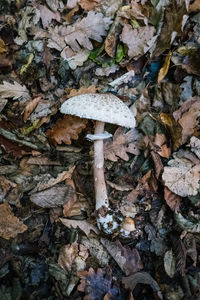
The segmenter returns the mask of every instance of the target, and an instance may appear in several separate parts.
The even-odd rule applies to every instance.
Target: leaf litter
[[[124,299],[148,300],[157,299],[196,299],[200,298],[199,283],[199,255],[200,159],[200,125],[199,36],[199,1],[179,0],[171,1],[117,0],[69,0],[65,1],[47,0],[45,1],[0,1],[1,18],[0,35],[0,210],[0,298],[35,299]],[[131,130],[107,124],[105,130],[113,135],[104,142],[105,176],[110,205],[114,215],[114,221],[119,226],[110,234],[105,234],[98,226],[94,195],[93,172],[93,144],[84,137],[89,133],[93,134],[94,122],[61,114],[59,109],[63,102],[74,96],[89,93],[113,93],[128,105],[136,119],[137,127]],[[130,224],[123,225],[130,219],[135,229],[121,234]],[[107,226],[113,228],[111,218]]]

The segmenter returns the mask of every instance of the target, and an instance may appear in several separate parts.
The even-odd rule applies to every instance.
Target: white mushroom
[[[107,133],[104,134],[104,126],[105,122],[115,124],[129,128],[135,128],[135,119],[132,113],[128,107],[118,98],[112,94],[84,94],[73,97],[69,99],[63,103],[60,109],[61,113],[73,115],[88,119],[96,120],[95,131],[95,135],[89,135],[89,139],[94,141],[94,181],[96,201],[96,210],[99,210],[101,208],[109,208],[109,204],[106,187],[104,175],[104,162],[103,143],[103,139],[111,136]]]

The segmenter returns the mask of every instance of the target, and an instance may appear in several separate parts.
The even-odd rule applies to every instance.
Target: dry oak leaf
[[[87,236],[91,233],[89,232],[92,231],[96,233],[97,234],[99,233],[98,228],[84,220],[74,220],[62,218],[60,218],[60,220],[63,224],[64,225],[69,228],[75,228],[79,227]]]
[[[3,84],[0,84],[0,96],[2,99],[7,98],[12,98],[15,100],[19,98],[20,98],[23,100],[25,100],[29,98],[30,97],[29,92],[26,87],[25,85],[21,85],[15,81],[14,82],[13,84],[6,81],[3,81]]]
[[[130,58],[137,57],[146,53],[152,46],[155,39],[154,32],[155,34],[155,28],[152,26],[147,26],[141,27],[137,29],[133,29],[131,25],[127,24],[125,24],[121,35],[121,41],[127,45],[128,47],[128,55]]]
[[[95,10],[96,6],[97,6],[99,1],[91,0],[80,0],[79,3],[79,4],[81,7],[83,9],[87,11],[90,11]]]
[[[158,146],[159,146],[160,149],[157,152],[159,155],[165,158],[169,158],[171,154],[171,149],[167,146],[166,142],[167,144],[167,139],[165,135],[163,134],[156,133],[154,140],[154,144]]]
[[[63,119],[58,119],[55,125],[53,125],[52,129],[49,129],[46,133],[46,134],[54,145],[59,144],[63,142],[66,144],[71,144],[71,139],[77,140],[78,136],[81,132],[86,126],[87,120],[85,119],[74,116],[64,115]]]
[[[45,6],[41,5],[39,5],[40,15],[41,20],[42,22],[43,28],[48,28],[52,21],[54,19],[59,22],[60,22],[60,14],[57,10],[55,13],[50,10]]]
[[[166,186],[173,192],[178,195],[182,197],[185,197],[195,195],[198,193],[200,177],[200,164],[196,165],[188,159],[182,158],[181,159],[174,155],[174,159],[170,160],[168,163],[169,166],[164,167],[164,171],[162,177],[163,180]]]
[[[105,159],[108,159],[114,162],[118,161],[118,157],[128,162],[129,158],[129,157],[127,153],[131,153],[137,155],[141,152],[139,150],[137,147],[136,143],[135,143],[140,135],[139,134],[136,129],[133,129],[129,130],[126,134],[126,129],[121,127],[119,127],[116,131],[113,137],[113,140],[109,140],[104,143],[104,155]]]
[[[95,11],[89,11],[86,17],[70,26],[65,27],[63,26],[61,30],[61,35],[66,38],[65,39],[66,44],[70,46],[73,50],[77,52],[81,50],[81,46],[88,49],[88,50],[92,50],[93,46],[90,40],[91,39],[96,41],[100,43],[102,42],[102,36],[105,36],[110,24],[111,23],[110,18],[106,17],[103,16],[103,14],[94,12]]]
[[[17,217],[15,217],[8,203],[2,203],[4,204],[0,204],[0,237],[4,238],[4,239],[8,240],[11,238],[15,238],[19,233],[23,233],[26,229],[27,231],[27,226],[20,221]]]

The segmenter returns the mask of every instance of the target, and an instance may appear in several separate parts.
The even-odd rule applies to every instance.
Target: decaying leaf
[[[183,230],[194,233],[200,233],[200,222],[194,222],[194,223],[190,221],[183,217],[181,213],[176,212],[174,213],[175,219],[177,223]]]
[[[200,116],[200,97],[198,97],[196,96],[183,103],[183,104],[179,110],[174,112],[174,116],[177,118],[179,115],[178,121],[182,128],[182,143],[185,143],[187,140],[189,136],[190,138],[193,134],[195,130],[195,128],[198,128],[198,119]],[[181,117],[180,115],[181,113]]]
[[[24,121],[25,123],[32,112],[36,107],[40,101],[42,97],[42,95],[39,95],[35,97],[27,104],[23,113],[24,113],[23,117]]]
[[[49,188],[50,188],[58,183],[59,183],[67,179],[71,178],[73,172],[75,168],[75,166],[73,166],[69,168],[69,170],[59,173],[57,177],[55,178],[52,176],[46,176],[46,180],[42,181],[40,180],[38,183],[31,192],[31,194],[35,193],[39,191],[45,190]]]
[[[169,250],[165,253],[164,258],[164,267],[167,274],[170,278],[173,278],[174,277],[175,269],[175,260],[172,250]]]
[[[61,119],[58,119],[55,125],[53,125],[52,129],[49,129],[46,133],[46,134],[52,142],[54,145],[59,144],[63,142],[66,144],[71,144],[71,139],[78,139],[78,136],[81,132],[86,126],[87,120],[74,116],[63,115],[65,116]]]
[[[130,58],[137,57],[137,56],[145,54],[152,46],[154,41],[155,41],[154,32],[155,34],[155,28],[152,26],[148,26],[140,27],[137,29],[133,29],[131,25],[127,24],[123,27],[123,30],[121,36],[121,41],[127,45],[129,49],[128,54]]]
[[[195,153],[198,158],[200,159],[200,139],[196,138],[197,137],[192,136],[190,140],[191,151]]]
[[[129,157],[127,153],[131,153],[137,155],[140,153],[138,148],[136,144],[136,142],[140,135],[139,134],[136,129],[132,129],[126,133],[126,129],[122,128],[118,128],[115,133],[112,141],[106,141],[104,144],[104,155],[105,159],[108,159],[115,162],[116,161],[120,158],[128,162],[129,158]]]
[[[30,196],[30,200],[35,204],[41,207],[47,208],[58,207],[63,205],[68,202],[68,199],[70,199],[74,192],[74,190],[69,185],[67,186],[58,186],[52,187],[43,191],[41,191],[37,193],[35,193]]]
[[[40,5],[39,7],[40,11],[40,17],[42,22],[43,28],[48,28],[48,27],[54,19],[59,22],[60,20],[60,15],[59,11],[56,11],[55,13],[50,10],[45,6],[44,5]]]
[[[27,226],[20,221],[17,217],[15,217],[8,203],[2,203],[4,204],[0,204],[0,236],[5,239],[8,240],[11,238],[15,238],[19,233],[22,233],[27,230]]]
[[[154,292],[156,292],[159,299],[163,299],[162,294],[159,287],[157,283],[151,276],[151,275],[146,272],[138,272],[135,274],[131,275],[127,277],[123,277],[122,280],[122,281],[126,288],[129,288],[130,290],[134,290],[137,284],[145,284],[150,285]]]
[[[78,21],[72,25],[65,27],[62,28],[62,35],[63,37],[64,35],[66,44],[70,46],[73,50],[77,52],[81,50],[81,46],[86,49],[91,50],[93,49],[93,46],[90,40],[91,39],[95,40],[101,43],[102,41],[102,36],[105,36],[108,28],[111,22],[110,23],[110,18],[106,17],[102,17],[104,16],[100,13],[97,13],[93,11],[89,11],[86,17]]]
[[[81,283],[78,287],[78,291],[85,292],[86,296],[84,297],[85,299],[98,300],[102,300],[105,295],[107,294],[111,297],[107,298],[116,299],[120,295],[120,291],[118,287],[113,284],[112,279],[111,273],[105,270],[98,268],[96,274],[93,268],[90,268],[88,272],[86,271],[80,271],[79,270],[78,275],[81,279]]]
[[[93,225],[88,223],[87,221],[83,220],[79,221],[77,220],[73,220],[62,218],[60,218],[60,220],[66,227],[70,228],[72,228],[70,227],[75,228],[79,227],[87,236],[91,233],[89,232],[92,231],[96,233],[97,234],[99,233],[98,229]]]
[[[25,100],[29,98],[30,97],[29,92],[26,87],[25,85],[21,85],[17,82],[15,80],[13,84],[6,81],[3,81],[3,84],[0,84],[0,94],[1,98],[12,98],[15,100],[20,98],[23,100]]]
[[[85,261],[89,255],[88,250],[84,245],[74,242],[74,243],[67,245],[63,246],[60,250],[59,256],[58,259],[58,263],[61,267],[69,272],[71,272],[73,266],[75,268],[75,272],[81,270],[83,270],[86,266]]]
[[[196,165],[191,161],[187,159],[183,158],[178,158],[174,153],[174,159],[170,160],[168,163],[169,166],[164,167],[164,171],[162,177],[163,180],[165,184],[171,191],[180,196],[185,197],[191,195],[196,195],[198,192],[200,176],[200,165]]]
[[[91,237],[91,238],[84,236],[81,239],[81,243],[86,246],[89,250],[90,251],[90,255],[97,260],[102,267],[106,267],[109,263],[109,261],[111,257],[107,251],[105,251],[105,249],[103,245],[102,245],[98,239],[94,238]]]
[[[170,44],[173,39],[173,35],[176,31],[176,34],[180,34],[181,32],[183,16],[187,14],[186,5],[186,4],[185,0],[177,0],[173,1],[170,1],[166,4],[169,4],[164,8],[164,12],[162,25],[159,36],[158,36],[155,49],[153,52],[153,56],[158,56],[163,53],[166,49],[170,47]]]
[[[108,240],[101,238],[101,242],[107,250],[108,252],[113,258],[117,263],[123,272],[127,275],[129,275],[137,272],[142,269],[143,269],[143,266],[139,253],[136,248],[132,249],[131,249],[127,246],[122,246],[120,242],[111,242]]]
[[[164,187],[164,198],[168,206],[170,207],[172,211],[179,211],[180,207],[181,199],[181,197],[171,191],[166,187]]]
[[[158,77],[158,83],[159,83],[163,80],[166,75],[167,75],[170,64],[171,56],[172,56],[172,52],[170,51],[165,58],[164,63],[162,67],[159,72]]]
[[[75,89],[71,89],[69,92],[68,98],[76,96],[83,94],[85,94],[96,93],[97,89],[96,86],[92,85],[88,87],[84,86],[81,87],[81,88],[77,90]]]

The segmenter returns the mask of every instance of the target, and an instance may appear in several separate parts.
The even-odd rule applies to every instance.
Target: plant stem
[[[109,205],[108,201],[107,190],[105,182],[104,171],[104,159],[103,144],[103,140],[97,140],[95,141],[94,142],[94,184],[95,188],[96,204],[96,210],[97,210],[103,206],[108,207]],[[95,130],[95,134],[103,133],[104,131],[104,122],[96,121]]]

